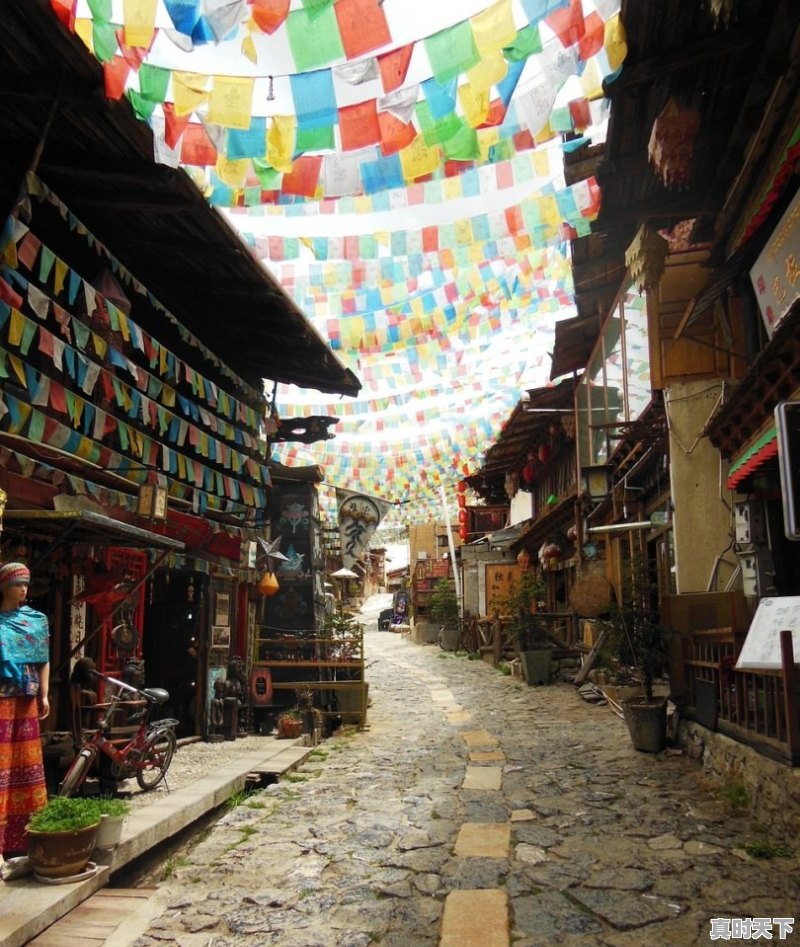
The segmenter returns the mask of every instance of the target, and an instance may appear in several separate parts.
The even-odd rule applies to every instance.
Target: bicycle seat
[[[147,688],[141,691],[149,700],[156,704],[161,704],[166,703],[169,699],[169,694],[164,688]]]

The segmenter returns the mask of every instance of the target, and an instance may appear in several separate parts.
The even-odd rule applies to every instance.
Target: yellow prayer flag
[[[125,342],[130,342],[130,331],[127,317],[123,311],[118,309],[117,311],[117,315],[120,331]]]
[[[62,290],[69,268],[66,263],[56,256],[54,268],[54,292],[57,296]]]
[[[596,58],[592,57],[586,64],[584,70],[579,79],[582,91],[587,100],[593,101],[604,97],[602,85],[602,76]]]
[[[105,358],[107,347],[107,342],[100,336],[95,333],[91,333],[92,341],[95,354],[102,359]]]
[[[451,200],[459,198],[463,196],[462,182],[460,176],[454,176],[449,178],[445,178],[441,183],[443,197],[447,200]]]
[[[501,50],[495,50],[486,52],[475,66],[468,70],[466,74],[470,85],[477,91],[488,91],[492,85],[498,85],[506,75],[508,70],[508,64]]]
[[[468,250],[469,261],[474,264],[481,263],[485,258],[485,251],[483,243],[473,243]]]
[[[123,0],[124,36],[126,46],[147,48],[151,42],[155,25],[157,0]]]
[[[161,398],[162,404],[166,407],[174,407],[176,402],[176,393],[174,389],[169,386],[165,385],[162,391]]]
[[[458,97],[467,122],[472,128],[476,128],[485,121],[489,110],[489,95],[488,90],[481,90],[474,87],[469,82],[458,87]]]
[[[456,220],[454,227],[457,246],[467,246],[471,244],[473,239],[472,232],[471,223],[469,219]]]
[[[247,175],[250,165],[250,159],[228,159],[220,154],[217,159],[215,170],[221,181],[232,188],[244,188]]]
[[[353,203],[354,210],[356,214],[366,214],[371,212],[373,208],[371,196],[363,195],[359,195],[354,198]]]
[[[557,230],[561,222],[561,217],[555,197],[551,195],[545,195],[538,200],[540,219],[549,232]]]
[[[500,138],[498,127],[491,127],[483,129],[478,129],[477,134],[480,151],[479,163],[486,163],[489,159],[489,151],[491,147],[498,143]]]
[[[533,164],[534,172],[537,177],[550,179],[550,151],[547,149],[535,149],[533,152]]]
[[[627,54],[627,46],[625,28],[618,13],[606,22],[604,36],[604,46],[611,69],[615,70],[622,64]]]
[[[8,343],[18,348],[21,342],[24,325],[26,321],[24,316],[16,309],[12,308],[10,318],[8,336]]]
[[[500,0],[494,5],[470,18],[470,22],[475,46],[481,52],[501,49],[513,42],[517,35],[517,31],[514,21],[511,0]]]
[[[295,149],[296,131],[296,117],[292,115],[276,115],[272,117],[267,137],[267,159],[269,164],[277,170],[286,173],[291,171],[293,154]]]
[[[534,137],[534,144],[537,146],[554,138],[556,134],[548,121],[544,125]]]
[[[18,259],[16,245],[13,240],[8,240],[8,241],[3,249],[3,257],[12,269],[16,269],[18,266]]]
[[[214,76],[209,100],[208,121],[230,128],[248,129],[251,125],[254,84],[255,80],[251,77]]]
[[[95,447],[94,443],[88,438],[82,437],[79,442],[76,449],[76,454],[83,459],[89,459]]]
[[[432,173],[438,168],[440,160],[439,149],[435,147],[429,148],[425,143],[422,135],[417,135],[410,145],[399,152],[405,181],[412,181],[419,177]]]
[[[166,349],[162,346],[159,351],[159,374],[162,376],[166,375],[168,371],[168,361],[167,357],[168,353]]]
[[[93,22],[91,18],[77,18],[75,21],[74,32],[89,50],[93,52]]]
[[[248,25],[249,31],[247,35],[243,40],[241,49],[243,55],[253,63],[257,65],[257,53],[255,44],[252,33],[252,20]]]
[[[207,88],[209,79],[207,75],[174,71],[172,75],[173,102],[176,116],[181,117],[191,113],[207,102],[209,95]]]
[[[24,366],[21,360],[16,356],[10,353],[9,353],[8,357],[12,368],[20,383],[23,388],[27,389]]]

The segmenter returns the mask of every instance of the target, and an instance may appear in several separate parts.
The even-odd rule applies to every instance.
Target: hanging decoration
[[[625,260],[632,282],[637,286],[640,293],[644,291],[652,291],[656,289],[664,272],[669,248],[668,242],[645,223],[640,226],[631,244],[626,251]]]
[[[648,157],[665,186],[671,189],[683,189],[689,186],[695,143],[700,127],[700,113],[671,97],[653,123],[648,148]]]

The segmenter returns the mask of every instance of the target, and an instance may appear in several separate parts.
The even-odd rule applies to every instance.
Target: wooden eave
[[[156,163],[150,127],[136,118],[127,100],[111,101],[105,97],[103,70],[78,37],[63,28],[46,0],[0,0],[0,139],[0,213],[4,219],[14,208],[26,171],[35,166],[36,174],[85,226],[176,319],[249,386],[260,393],[265,378],[336,394],[357,395],[361,382],[338,359],[280,285],[254,256],[222,215],[210,206],[184,171]],[[182,353],[179,333],[162,326],[159,334],[175,353],[186,358],[192,352]]]

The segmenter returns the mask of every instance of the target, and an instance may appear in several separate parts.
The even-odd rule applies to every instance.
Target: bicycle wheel
[[[69,768],[58,790],[58,795],[62,797],[68,797],[73,795],[81,786],[85,779],[94,757],[94,754],[88,750],[82,750],[76,756]]]
[[[164,778],[171,763],[177,744],[176,737],[172,729],[163,729],[155,732],[149,739],[142,752],[142,768],[137,768],[136,779],[139,786],[146,791],[154,788]]]

